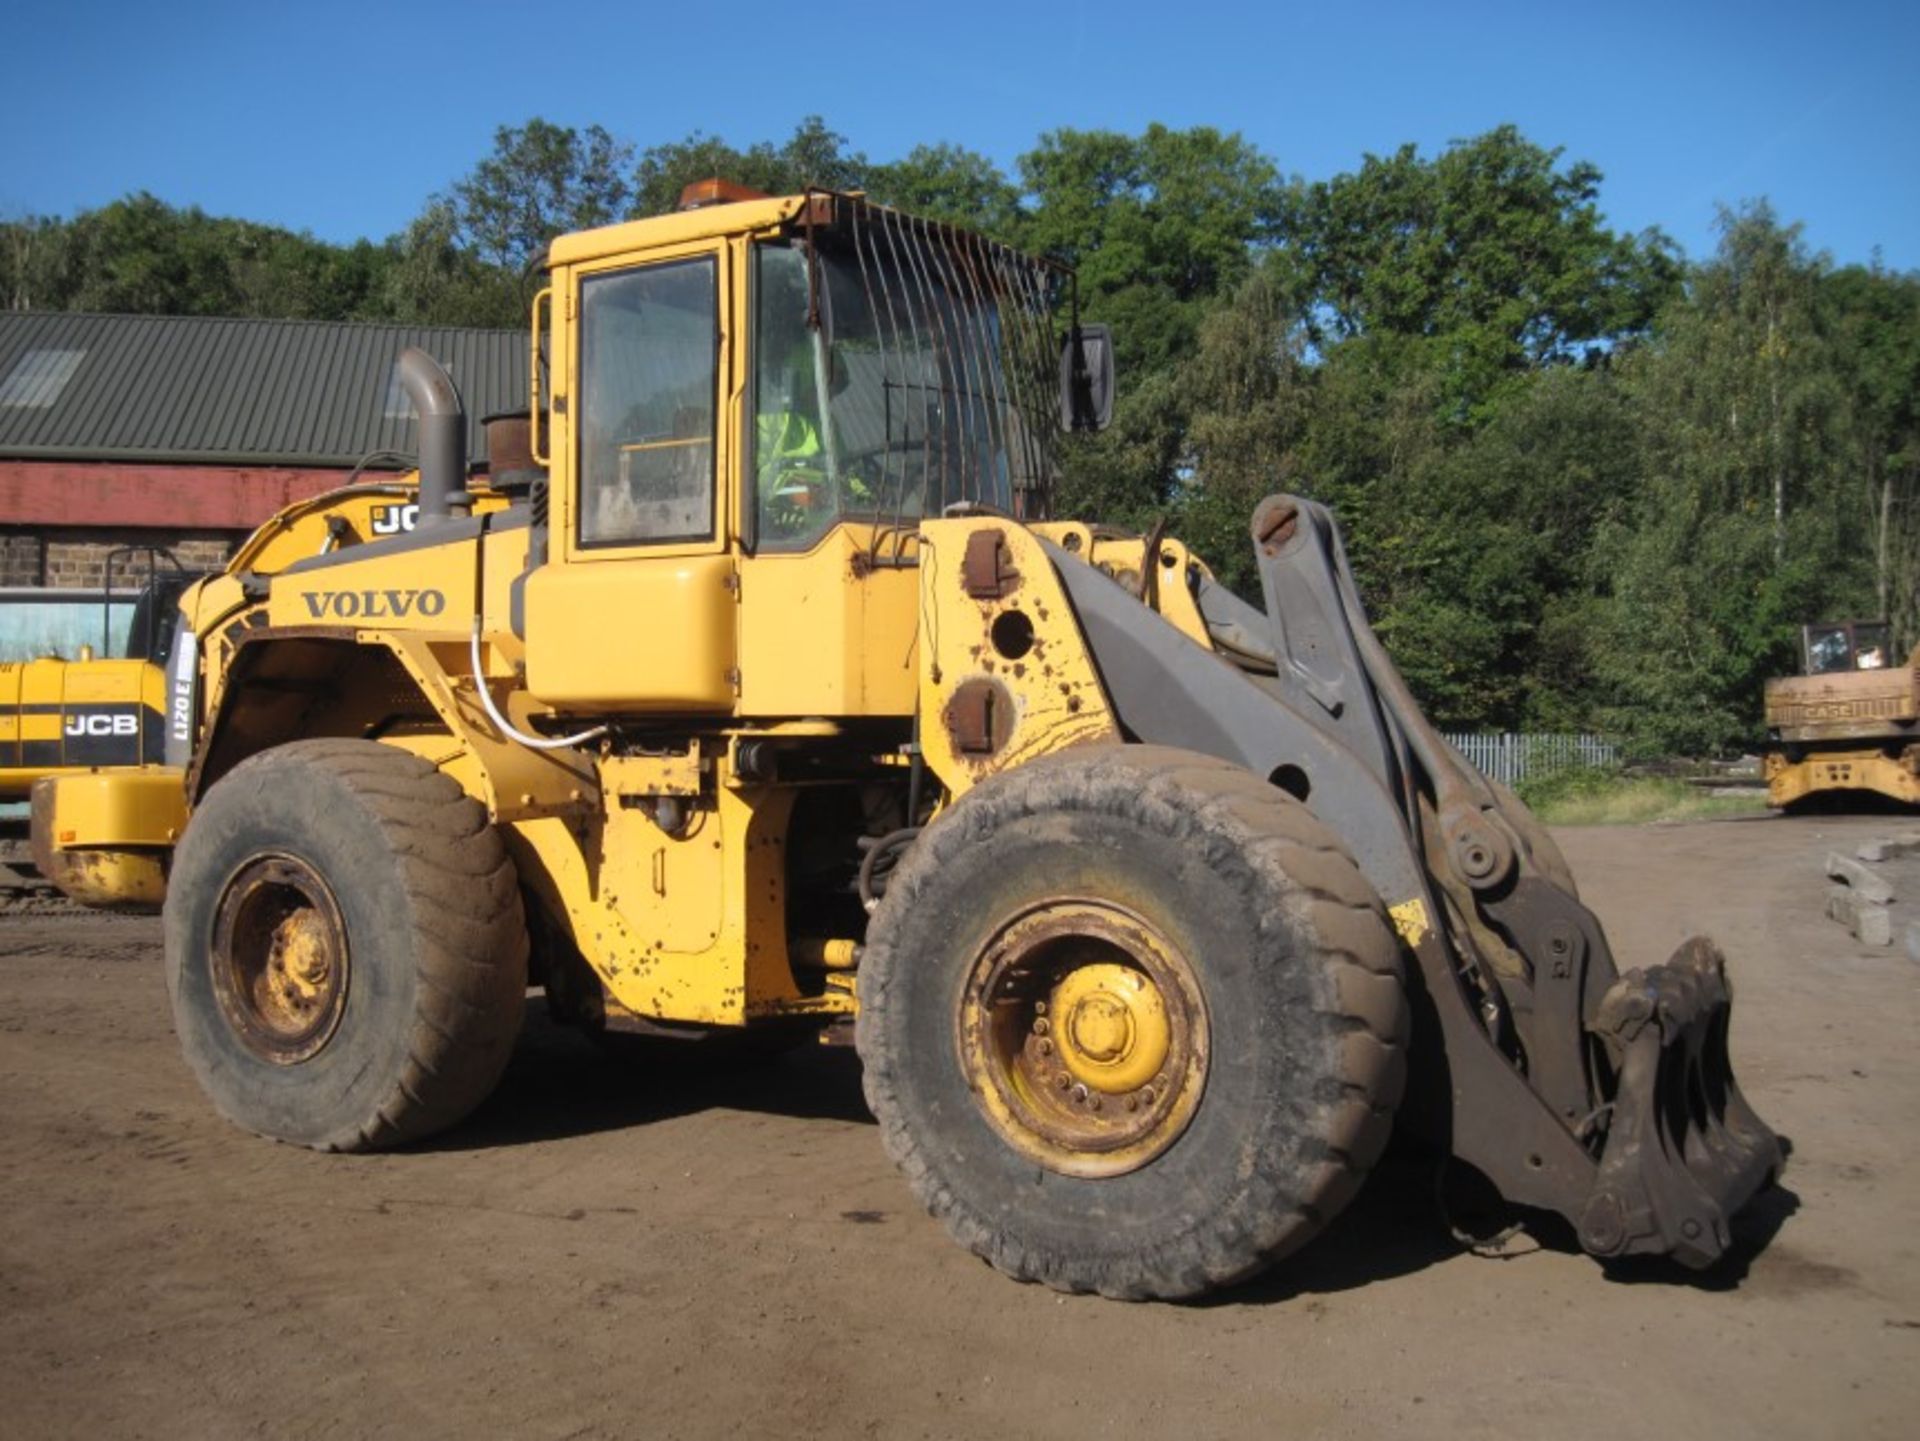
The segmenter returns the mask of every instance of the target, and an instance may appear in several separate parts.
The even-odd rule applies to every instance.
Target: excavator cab
[[[164,546],[129,546],[110,550],[105,565],[107,581],[103,604],[103,654],[144,660],[163,670],[171,653],[180,599],[190,585],[206,573],[185,568]],[[121,642],[114,642],[114,607],[126,603],[116,598],[113,579],[120,557],[144,559],[145,579],[134,595]]]
[[[1920,806],[1920,645],[1904,657],[1893,649],[1892,627],[1884,620],[1855,620],[1805,625],[1802,629],[1802,674],[1769,680],[1765,687],[1763,766],[1772,807],[1787,809],[1870,794],[1910,806]]]

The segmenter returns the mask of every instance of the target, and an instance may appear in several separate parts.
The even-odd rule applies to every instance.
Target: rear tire
[[[416,1140],[459,1121],[492,1092],[519,1032],[527,975],[527,934],[513,865],[485,812],[457,783],[417,756],[377,742],[327,739],[294,742],[246,760],[216,783],[196,810],[176,854],[165,909],[167,977],[176,1027],[186,1059],[217,1108],[239,1126],[267,1137],[328,1151],[366,1151]]]
[[[1408,1016],[1397,943],[1378,899],[1343,848],[1300,802],[1236,767],[1176,749],[1134,746],[1065,753],[984,782],[928,829],[900,865],[871,927],[860,975],[859,1043],[868,1098],[888,1149],[921,1200],[958,1240],[1010,1276],[1129,1299],[1187,1297],[1247,1276],[1307,1241],[1350,1199],[1385,1145],[1404,1080]]]

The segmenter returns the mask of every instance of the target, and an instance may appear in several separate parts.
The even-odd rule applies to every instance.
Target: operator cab
[[[742,232],[676,245],[662,221],[636,223],[630,249],[556,272],[556,288],[571,289],[562,312],[578,318],[576,404],[578,499],[572,539],[576,549],[718,542],[728,506],[720,485],[736,472],[734,536],[747,550],[806,550],[839,521],[911,522],[962,504],[1036,519],[1043,515],[1061,428],[1096,428],[1111,402],[1111,359],[1103,328],[1072,325],[1065,344],[1053,334],[1054,312],[1070,295],[1071,273],[960,231],[909,219],[853,196],[813,194],[739,206]],[[731,402],[741,406],[738,430],[724,421]],[[662,238],[642,247],[642,226]]]
[[[818,192],[776,200],[703,184],[695,209],[557,239],[549,256],[550,287],[535,304],[535,338],[551,359],[547,436],[553,505],[530,553],[523,591],[529,691],[562,710],[753,711],[752,668],[741,659],[763,642],[742,631],[742,587],[778,588],[815,617],[810,631],[795,612],[793,644],[765,639],[768,650],[816,646],[822,670],[849,676],[860,644],[884,643],[832,588],[846,571],[916,565],[918,523],[968,506],[1023,519],[1045,519],[1062,430],[1100,428],[1112,411],[1112,349],[1105,328],[1078,324],[1070,270],[971,234],[870,204],[860,195]],[[863,706],[834,681],[813,694],[783,689],[776,706],[817,714],[854,714]],[[615,616],[633,627],[606,646],[596,628]],[[787,573],[807,558],[822,569],[813,579]]]
[[[1883,668],[1889,664],[1891,629],[1887,621],[1852,621],[1803,626],[1803,652],[1804,674],[1821,675]]]
[[[146,545],[115,548],[106,561],[106,589],[103,605],[103,642],[100,655],[143,660],[163,669],[167,664],[175,638],[178,606],[182,593],[205,573],[185,569],[166,548]],[[122,640],[117,643],[114,638],[114,607],[127,604],[116,596],[112,578],[122,558],[143,560],[147,578],[134,595]]]

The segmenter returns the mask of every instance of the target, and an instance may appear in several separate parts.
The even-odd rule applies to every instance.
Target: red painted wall
[[[135,464],[0,459],[0,525],[137,528],[251,531],[285,505],[345,482],[347,471],[332,469]]]

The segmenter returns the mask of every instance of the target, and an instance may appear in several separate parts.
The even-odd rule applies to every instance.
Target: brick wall
[[[42,546],[38,536],[30,533],[0,531],[0,586],[36,586],[41,584],[42,558]]]
[[[233,533],[217,531],[104,530],[96,528],[68,531],[37,527],[30,530],[14,529],[0,530],[0,585],[64,588],[100,588],[107,583],[107,562],[112,551],[130,545],[155,545],[167,548],[185,569],[209,570],[221,567],[243,537]],[[148,558],[144,553],[114,558],[112,581],[115,588],[135,587],[148,575]]]

